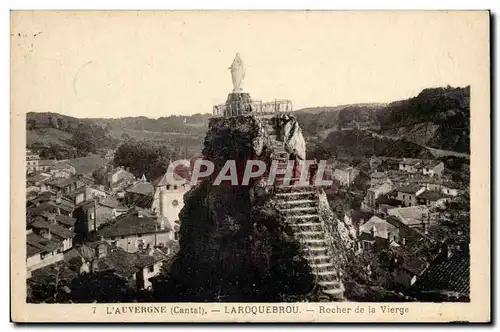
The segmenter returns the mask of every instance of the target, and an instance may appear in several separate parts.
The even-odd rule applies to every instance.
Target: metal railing
[[[213,108],[213,117],[234,116],[243,115],[256,113],[257,114],[270,114],[284,112],[292,112],[292,102],[289,100],[276,100],[271,102],[253,101],[246,103],[223,104],[215,105]]]

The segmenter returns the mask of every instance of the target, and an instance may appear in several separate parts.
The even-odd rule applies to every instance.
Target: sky
[[[26,12],[11,13],[11,112],[55,112],[78,117],[100,117],[111,118],[131,116],[157,117],[211,112],[213,105],[225,102],[227,95],[232,89],[229,67],[236,53],[240,53],[246,69],[246,76],[241,87],[256,100],[291,99],[295,108],[371,102],[387,102],[409,98],[428,87],[471,85],[477,57],[487,58],[484,38],[488,38],[487,12],[236,12],[70,12]]]

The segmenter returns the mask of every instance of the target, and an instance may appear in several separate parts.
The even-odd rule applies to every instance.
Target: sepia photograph
[[[331,321],[464,321],[489,321],[490,274],[489,129],[489,11],[336,12],[332,11],[11,11],[11,152],[12,160],[11,271],[14,321],[60,321],[51,308],[67,312],[63,321],[99,321],[120,320],[149,321],[148,313],[157,321],[227,321],[248,320]]]

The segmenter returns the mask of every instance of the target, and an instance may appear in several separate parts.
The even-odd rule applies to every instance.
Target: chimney
[[[55,216],[55,214],[51,213],[47,216],[49,217],[47,218],[49,222],[54,224],[57,223]]]
[[[88,263],[85,261],[83,257],[81,258],[82,264],[80,268],[79,274],[80,272],[80,274],[89,273],[90,270],[89,267]]]
[[[43,237],[49,240],[51,240],[51,233],[50,229],[46,229],[42,234]]]
[[[60,204],[62,199],[62,194],[61,192],[57,192],[55,202],[58,204]]]

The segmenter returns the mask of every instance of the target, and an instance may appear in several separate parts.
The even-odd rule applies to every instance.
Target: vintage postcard
[[[483,11],[11,11],[11,318],[20,322],[490,322],[490,12]]]

